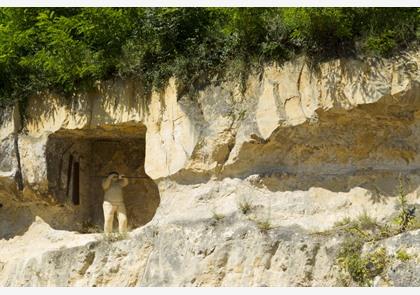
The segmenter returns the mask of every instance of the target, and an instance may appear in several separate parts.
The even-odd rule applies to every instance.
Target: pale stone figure
[[[105,193],[104,196],[103,210],[104,212],[104,232],[107,234],[112,232],[113,227],[113,223],[115,212],[117,215],[119,226],[119,232],[123,234],[127,232],[127,218],[125,204],[124,204],[122,188],[128,185],[128,179],[123,176],[118,174],[118,172],[111,172],[106,179],[101,183]]]

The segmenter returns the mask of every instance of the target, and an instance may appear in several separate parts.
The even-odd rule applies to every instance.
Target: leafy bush
[[[362,256],[362,248],[365,241],[362,238],[352,237],[344,240],[337,257],[337,261],[340,267],[348,272],[352,280],[361,286],[371,286],[375,277],[383,273],[387,266],[389,261],[385,248],[379,248],[372,252]]]
[[[283,11],[285,25],[290,29],[290,34],[291,42],[297,47],[305,49],[311,53],[316,53],[327,54],[330,49],[334,53],[338,53],[342,45],[351,45],[353,34],[353,20],[354,16],[352,12],[345,8],[290,8]]]
[[[214,80],[235,78],[244,85],[247,77],[252,71],[261,69],[264,63],[281,62],[303,52],[316,59],[358,53],[387,56],[418,41],[420,35],[418,27],[420,13],[418,8],[0,8],[0,107],[23,100],[34,93],[48,89],[70,95],[78,90],[91,88],[97,80],[108,79],[117,76],[127,77],[136,76],[142,80],[147,94],[153,87],[163,88],[172,76],[176,77],[180,93],[193,95],[195,91]]]
[[[341,245],[337,255],[337,262],[341,269],[345,271],[347,278],[340,278],[343,284],[348,286],[351,281],[355,282],[361,286],[371,286],[374,277],[383,273],[388,264],[389,259],[384,248],[377,248],[374,252],[363,256],[362,249],[365,243],[375,242],[379,240],[393,236],[412,229],[419,228],[416,222],[415,207],[409,206],[406,195],[406,191],[402,177],[400,175],[399,180],[399,186],[397,187],[398,199],[397,204],[399,208],[398,214],[392,223],[379,224],[376,220],[369,216],[366,211],[355,219],[347,217],[340,221],[335,223],[335,229],[344,233],[345,238]],[[395,257],[402,261],[408,261],[412,257],[403,249],[399,249],[396,253]]]

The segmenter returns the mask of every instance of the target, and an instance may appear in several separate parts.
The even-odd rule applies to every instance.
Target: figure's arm
[[[102,186],[102,187],[105,191],[108,190],[111,184],[112,175],[108,176],[104,181],[103,179]]]
[[[123,176],[122,174],[119,182],[119,183],[121,187],[123,187],[127,186],[129,181],[128,180],[127,178],[123,177]]]

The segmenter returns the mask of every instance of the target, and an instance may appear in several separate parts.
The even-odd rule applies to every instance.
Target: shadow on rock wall
[[[267,140],[255,138],[243,143],[235,159],[224,166],[218,178],[232,177],[244,179],[256,174],[270,191],[284,191],[307,190],[312,187],[321,187],[334,192],[347,192],[355,187],[361,187],[371,191],[375,202],[381,202],[381,196],[396,196],[400,175],[404,180],[405,190],[408,192],[416,190],[420,184],[420,159],[419,155],[420,143],[420,98],[418,93],[410,92],[405,95],[403,99],[396,100],[392,97],[385,97],[376,103],[360,106],[351,110],[317,110],[318,120],[295,126],[278,127]]]
[[[57,229],[74,230],[80,229],[80,225],[74,219],[72,210],[63,205],[59,205],[51,200],[41,199],[26,189],[23,193],[17,190],[15,182],[7,178],[0,178],[0,239],[10,239],[17,235],[23,235],[35,220],[36,216],[40,217],[53,227]]]

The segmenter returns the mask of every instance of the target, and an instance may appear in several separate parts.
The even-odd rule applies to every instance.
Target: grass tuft
[[[239,203],[239,208],[241,212],[245,215],[247,215],[251,210],[251,203],[248,201],[246,200]]]

